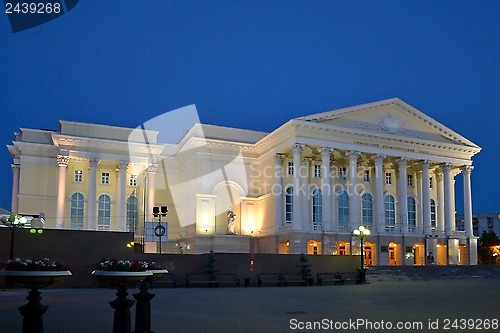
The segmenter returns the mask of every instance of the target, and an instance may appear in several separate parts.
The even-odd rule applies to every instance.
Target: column
[[[420,170],[415,173],[416,181],[416,192],[418,203],[416,209],[417,207],[417,219],[416,223],[417,233],[422,234],[424,234],[423,209],[424,202],[423,197],[422,188],[423,190],[422,171]],[[430,205],[429,208],[430,210]]]
[[[429,171],[430,161],[422,161],[420,164],[422,171],[422,203],[423,221],[423,225],[424,235],[432,235],[431,224],[430,198],[430,185],[429,181],[430,177]]]
[[[452,224],[454,220],[454,214],[452,200],[453,200],[452,196],[453,192],[453,181],[451,177],[451,164],[447,163],[441,166],[443,171],[444,189],[444,225],[445,235],[448,236],[452,235]]]
[[[67,168],[69,160],[69,156],[57,155],[58,171],[58,189],[57,196],[56,219],[56,229],[64,229],[64,222],[65,202],[65,198],[66,178]]]
[[[461,168],[463,177],[464,197],[464,215],[465,233],[467,237],[473,237],[472,211],[471,185],[470,177],[473,166],[468,165]]]
[[[148,175],[148,179],[147,183],[148,189],[147,193],[148,193],[147,197],[146,206],[146,218],[148,222],[153,221],[153,206],[155,206],[155,176],[158,170],[158,166],[157,162],[152,164],[148,165],[147,171]]]
[[[444,205],[445,207],[444,201],[445,203],[444,196],[444,189],[443,174],[437,170],[436,170],[435,174],[437,190],[437,208],[436,206],[437,212],[436,223],[437,235],[444,235],[444,216],[445,212]]]
[[[301,177],[300,173],[301,167],[301,155],[304,149],[304,145],[296,143],[293,147],[293,152],[294,170],[293,174],[294,178],[293,201],[293,217],[292,230],[302,230],[301,220],[302,214],[301,207],[302,209],[302,199],[301,190],[302,192],[301,183]]]
[[[356,192],[358,183],[357,166],[357,161],[361,154],[355,151],[348,152],[349,164],[349,184],[348,188],[349,204],[349,230],[351,231],[356,229],[360,224],[360,207],[359,193]]]
[[[19,189],[20,171],[20,164],[15,162],[14,160],[14,164],[11,165],[13,173],[12,197],[11,206],[11,212],[15,213],[18,212]]]
[[[322,161],[321,176],[322,205],[323,229],[325,231],[332,231],[332,197],[331,195],[333,190],[331,182],[330,168],[331,164],[330,162],[330,158],[332,154],[332,149],[328,147],[323,147],[321,150]]]
[[[96,204],[97,200],[96,195],[96,190],[97,176],[96,178],[97,171],[97,167],[99,163],[99,159],[89,159],[90,169],[90,175],[88,195],[87,222],[87,230],[97,230],[97,209]]]
[[[384,217],[385,213],[384,206],[384,180],[385,176],[383,170],[383,164],[385,156],[381,155],[377,155],[373,157],[375,164],[375,222],[377,227],[377,231],[379,234],[385,231],[385,224]]]
[[[275,201],[275,231],[278,231],[281,226],[283,226],[283,213],[284,209],[283,204],[283,166],[284,154],[275,154],[274,186],[272,187],[272,191],[274,195]]]
[[[312,230],[312,224],[311,201],[310,180],[312,176],[313,172],[311,172],[311,167],[315,167],[312,162],[314,160],[310,157],[303,158],[304,166],[301,170],[305,170],[301,174],[303,184],[302,187],[304,189],[303,193],[302,202],[302,230]]]
[[[126,173],[128,165],[128,162],[124,161],[120,161],[118,166],[119,170],[118,171],[117,187],[116,216],[116,220],[115,220],[117,231],[127,231],[126,218]],[[128,231],[134,231],[133,230]]]
[[[400,221],[403,234],[408,234],[408,218],[407,195],[407,170],[406,170],[408,159],[404,158],[401,158],[397,160],[398,165],[398,169],[399,173],[398,178],[398,191],[399,211]]]

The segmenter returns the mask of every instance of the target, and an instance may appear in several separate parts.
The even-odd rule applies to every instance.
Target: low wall
[[[67,287],[72,288],[101,286],[91,274],[102,258],[108,258],[154,261],[176,275],[177,286],[185,286],[185,274],[190,273],[205,272],[209,254],[192,255],[188,254],[158,254],[134,253],[134,249],[125,246],[133,239],[133,233],[61,230],[46,229],[42,235],[30,235],[27,229],[15,231],[15,240],[14,257],[37,259],[47,257],[53,260],[64,261],[74,275],[53,286],[57,288]],[[236,273],[243,284],[244,279],[249,279],[250,285],[257,285],[257,274],[261,272],[274,273],[299,273],[300,255],[255,254],[243,253],[214,253],[215,269],[219,272]],[[359,256],[306,255],[313,278],[320,272],[332,272],[355,271],[359,264]],[[9,255],[11,231],[7,228],[0,228],[0,262],[7,262]],[[5,286],[5,281],[2,277],[0,286]]]

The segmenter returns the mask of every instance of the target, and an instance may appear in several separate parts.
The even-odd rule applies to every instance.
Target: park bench
[[[306,281],[301,274],[295,273],[283,273],[285,274],[281,274],[282,282],[284,286],[287,286],[293,284],[304,286],[306,285]]]
[[[280,274],[274,273],[259,273],[257,277],[258,277],[258,286],[261,287],[264,285],[267,285],[282,286],[283,281]]]
[[[188,288],[194,285],[199,285],[209,287],[215,287],[217,286],[217,282],[214,275],[209,274],[205,273],[189,273],[187,274],[186,275],[186,287]]]
[[[215,278],[216,282],[218,286],[223,285],[234,285],[235,287],[239,287],[240,283],[240,281],[235,273],[216,273]]]
[[[341,284],[341,274],[339,273],[319,273],[317,274],[318,284],[320,286],[324,284],[331,283],[333,283],[334,285],[338,285]]]
[[[171,287],[176,288],[176,283],[175,274],[173,273],[166,273],[160,279],[152,281],[152,286],[153,288],[164,287]]]
[[[358,272],[342,272],[341,275],[341,283],[344,284],[346,283],[344,282],[354,282],[357,284],[361,284],[361,280]]]

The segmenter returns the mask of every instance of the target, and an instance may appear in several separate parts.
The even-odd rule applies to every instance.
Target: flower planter
[[[148,277],[154,276],[153,275],[152,271],[131,272],[119,271],[108,271],[96,270],[91,273],[98,279],[98,280],[113,287],[125,287],[129,286],[134,285],[139,281],[141,281]]]
[[[26,288],[41,288],[49,286],[64,279],[64,277],[73,275],[68,270],[62,271],[18,271],[4,270],[0,271],[0,275],[6,276],[11,282],[17,285],[22,286]]]

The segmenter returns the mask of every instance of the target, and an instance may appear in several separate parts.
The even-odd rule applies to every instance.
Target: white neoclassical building
[[[12,210],[24,214],[45,214],[46,228],[116,231],[134,231],[138,242],[145,245],[146,251],[156,251],[158,247],[154,237],[144,237],[146,222],[157,221],[153,214],[153,206],[167,206],[169,211],[162,221],[168,221],[168,242],[163,244],[163,252],[202,253],[206,252],[299,253],[348,255],[360,253],[360,241],[351,234],[360,224],[371,230],[371,235],[365,239],[366,264],[373,265],[477,264],[477,238],[473,235],[471,189],[472,156],[480,151],[480,147],[400,100],[396,98],[292,119],[270,133],[199,124],[191,125],[177,141],[161,142],[162,132],[170,132],[176,125],[171,123],[155,132],[142,125],[136,129],[65,121],[60,121],[60,130],[54,131],[22,128],[8,148],[14,160],[13,168]],[[464,231],[457,230],[455,224],[455,197],[464,199]],[[464,193],[455,195],[455,177],[463,177]]]

